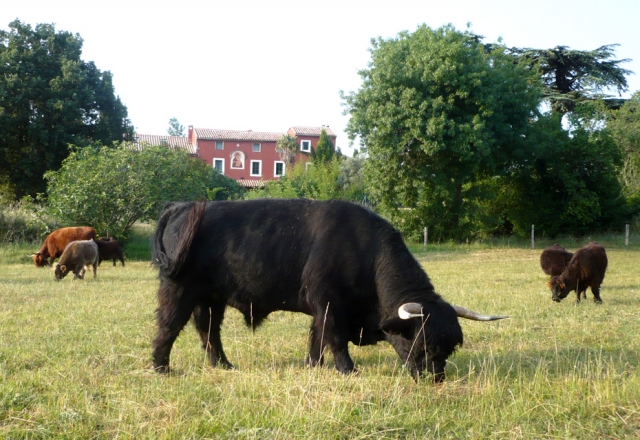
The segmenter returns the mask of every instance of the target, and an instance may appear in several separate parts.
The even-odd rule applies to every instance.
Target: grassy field
[[[222,332],[226,352],[236,371],[209,368],[194,330],[189,325],[178,339],[172,353],[173,375],[165,377],[151,372],[150,344],[155,332],[154,312],[157,283],[155,270],[150,267],[143,242],[131,246],[125,268],[102,264],[97,279],[54,281],[51,269],[36,269],[25,256],[34,246],[10,245],[0,246],[0,438],[124,438],[171,439],[200,438],[280,439],[451,438],[636,438],[640,435],[640,375],[638,371],[640,343],[640,243],[624,246],[620,237],[598,238],[609,254],[609,268],[602,288],[603,305],[594,305],[590,291],[587,300],[576,306],[573,295],[561,303],[553,303],[538,262],[542,242],[536,250],[510,242],[432,246],[424,253],[418,245],[413,248],[437,289],[449,302],[484,312],[510,315],[511,319],[490,323],[462,321],[466,344],[449,360],[446,383],[413,382],[389,344],[350,349],[360,374],[344,376],[335,371],[330,355],[326,368],[308,369],[303,365],[309,316],[276,312],[255,334],[246,329],[239,313],[229,308]],[[588,240],[559,241],[572,251]]]

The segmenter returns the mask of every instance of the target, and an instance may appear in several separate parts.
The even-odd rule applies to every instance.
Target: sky
[[[502,41],[506,46],[545,49],[560,45],[579,50],[592,50],[606,44],[619,44],[615,58],[633,60],[621,66],[637,73],[628,77],[629,95],[640,88],[640,0],[540,0],[528,2],[520,0],[322,0],[184,0],[176,1],[154,0],[0,0],[0,28],[7,30],[9,23],[16,19],[33,27],[40,23],[54,23],[57,31],[68,31],[83,38],[83,60],[94,62],[99,69],[113,73],[115,91],[125,105],[137,134],[166,135],[170,119],[174,117],[185,127],[233,130],[247,130],[285,133],[290,126],[329,126],[337,136],[337,146],[348,155],[353,151],[345,131],[349,118],[344,112],[340,92],[357,91],[361,83],[358,71],[368,67],[372,37],[392,38],[402,31],[414,32],[421,23],[435,29],[447,24],[485,37],[484,43]]]

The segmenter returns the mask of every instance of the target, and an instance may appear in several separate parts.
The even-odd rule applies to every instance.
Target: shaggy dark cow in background
[[[571,252],[566,251],[563,247],[558,244],[553,244],[555,245],[545,248],[540,257],[540,264],[544,273],[551,276],[557,276],[561,274],[571,259],[573,255]]]
[[[331,350],[338,370],[343,373],[356,371],[347,344],[366,345],[388,340],[417,381],[426,368],[438,382],[444,380],[446,359],[464,342],[458,316],[479,320],[492,320],[504,317],[482,315],[448,304],[435,291],[427,275],[406,247],[399,233],[388,222],[364,207],[341,201],[281,200],[271,199],[233,202],[185,203],[167,205],[161,214],[153,239],[153,261],[159,267],[159,284],[157,317],[158,330],[153,345],[153,366],[159,372],[168,372],[172,345],[191,316],[212,365],[233,368],[224,353],[220,337],[220,329],[227,304],[238,309],[250,328],[258,327],[271,312],[279,310],[305,313],[312,316],[307,365],[322,365],[326,345]]]
[[[574,289],[577,296],[576,302],[580,302],[581,295],[586,299],[586,290],[589,286],[594,296],[594,302],[601,303],[600,292],[600,287],[603,281],[608,264],[608,260],[604,247],[594,242],[592,242],[587,245],[577,250],[574,254],[566,268],[560,275],[552,277],[548,285],[551,289],[552,293],[552,300],[558,302],[565,298]]]
[[[123,267],[125,266],[124,259],[124,255],[120,243],[114,238],[101,237],[96,243],[98,247],[99,256],[99,260],[98,265],[100,265],[103,260],[113,260],[113,266],[116,266],[116,259],[120,260]]]
[[[73,241],[95,239],[97,237],[95,228],[82,226],[80,227],[68,227],[58,229],[52,232],[46,237],[41,249],[37,252],[31,255],[36,267],[43,267],[46,265],[51,266],[56,258],[60,257],[68,244]],[[49,262],[46,261],[49,257]]]
[[[85,270],[85,266],[92,266],[94,278],[96,278],[96,273],[98,262],[98,246],[93,239],[85,240],[74,241],[68,244],[60,258],[59,262],[54,265],[54,275],[56,280],[62,279],[70,272],[74,272],[74,279],[84,279]]]

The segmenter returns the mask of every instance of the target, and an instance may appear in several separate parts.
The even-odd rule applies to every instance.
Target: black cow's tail
[[[193,239],[203,219],[206,207],[206,200],[199,202],[194,202],[191,207],[187,221],[180,230],[181,234],[178,243],[176,256],[173,260],[167,255],[163,243],[163,237],[165,229],[169,221],[177,211],[168,206],[161,215],[153,238],[154,252],[154,264],[159,268],[161,276],[173,279],[179,276],[182,268],[186,262]]]

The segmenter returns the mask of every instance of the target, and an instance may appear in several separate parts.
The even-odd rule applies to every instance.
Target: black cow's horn
[[[501,316],[483,315],[473,311],[458,306],[452,305],[456,312],[458,316],[464,318],[472,320],[481,321],[490,321],[502,319],[509,318],[509,316]]]
[[[418,303],[405,303],[399,307],[398,312],[399,317],[404,320],[409,319],[415,317],[423,317],[424,315],[422,311],[422,305]]]

